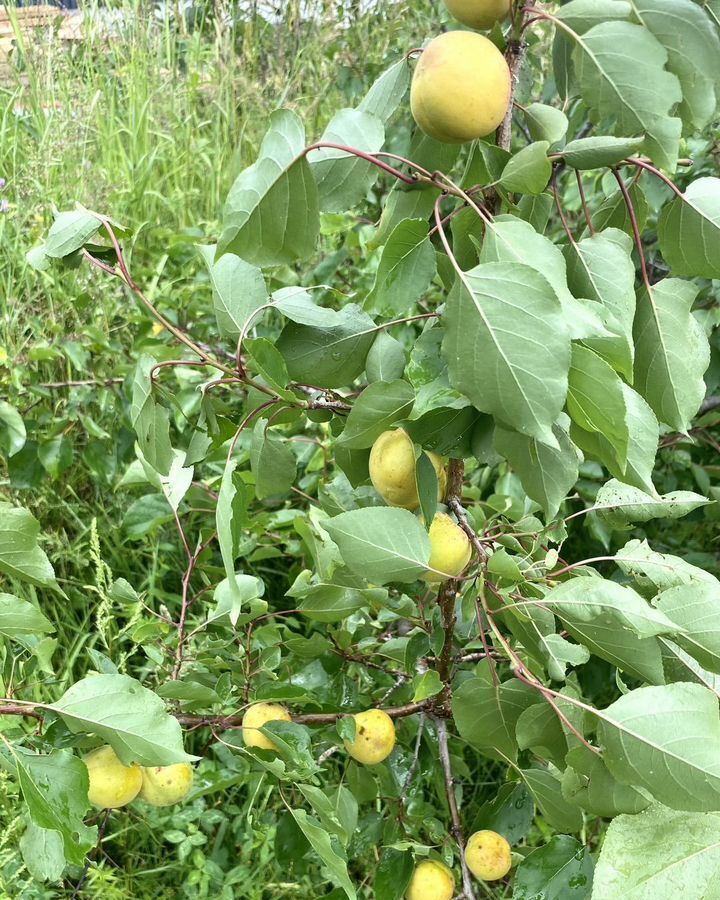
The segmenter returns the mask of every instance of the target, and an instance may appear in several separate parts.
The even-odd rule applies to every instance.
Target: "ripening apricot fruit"
[[[479,879],[486,881],[494,881],[502,878],[510,871],[512,864],[511,847],[507,840],[495,831],[489,830],[482,830],[475,833],[468,839],[465,851],[465,861],[472,874]]]
[[[161,807],[172,805],[182,800],[189,792],[192,786],[193,776],[193,770],[191,765],[186,762],[166,766],[142,767],[142,785],[139,795],[141,799],[154,806]]]
[[[431,549],[429,564],[430,569],[435,571],[429,571],[423,576],[425,581],[433,583],[442,581],[460,574],[468,563],[471,555],[471,546],[468,538],[464,531],[445,513],[437,513],[434,517],[429,530]]]
[[[369,461],[369,470],[371,481],[378,492],[389,505],[406,508],[412,511],[418,508],[420,502],[416,482],[416,462],[413,442],[407,432],[400,428],[382,433],[372,445]],[[424,451],[431,461],[436,472],[438,483],[438,502],[442,499],[446,486],[446,472],[443,466],[441,457],[432,452]]]
[[[139,765],[124,766],[110,745],[106,745],[87,754],[83,760],[88,770],[89,780],[88,799],[95,806],[106,809],[123,807],[133,801],[142,787],[142,771]]]
[[[474,32],[454,31],[439,35],[423,50],[414,72],[411,87],[411,110],[417,125],[426,135],[446,143],[461,143],[487,136],[497,128],[503,120],[510,102],[511,80],[510,71],[503,55],[490,40]]]
[[[376,765],[388,757],[394,748],[396,737],[394,723],[388,714],[379,709],[371,709],[354,715],[356,727],[355,739],[351,742],[346,740],[345,746],[350,756],[358,762],[367,765]]]
[[[269,750],[278,750],[276,744],[262,733],[259,729],[270,722],[277,721],[291,721],[291,717],[286,707],[281,704],[259,702],[249,707],[243,716],[242,723],[243,738],[246,746]]]
[[[508,16],[510,8],[510,0],[445,0],[445,4],[450,13],[461,23],[471,28],[478,29],[489,29]]]
[[[430,860],[423,860],[416,867],[412,875],[406,894],[406,900],[452,900],[454,893],[454,878],[452,872],[441,862]]]

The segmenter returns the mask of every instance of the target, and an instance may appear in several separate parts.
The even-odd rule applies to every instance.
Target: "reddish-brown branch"
[[[589,230],[592,235],[596,233],[590,213],[580,171],[576,169],[575,172],[578,188],[584,215]]]
[[[652,289],[648,275],[642,239],[636,213],[632,199],[625,184],[621,174],[617,169],[613,169],[613,173],[621,192],[629,214],[634,238],[640,259],[643,282],[649,293]]]

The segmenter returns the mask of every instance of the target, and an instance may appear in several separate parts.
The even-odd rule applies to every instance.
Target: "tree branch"
[[[444,773],[446,792],[453,825],[452,829],[459,849],[460,862],[462,873],[464,897],[468,900],[476,900],[470,873],[465,862],[465,848],[463,832],[457,805],[454,788],[454,783],[448,745],[448,734],[446,722],[441,719],[435,719],[438,738],[440,757]]]

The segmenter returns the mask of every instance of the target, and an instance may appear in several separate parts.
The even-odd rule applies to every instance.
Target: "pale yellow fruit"
[[[365,765],[374,765],[380,763],[388,757],[394,748],[396,738],[394,722],[383,710],[371,709],[354,715],[356,727],[355,741],[345,741],[345,747],[352,758]]]
[[[452,872],[446,866],[439,862],[431,860],[424,860],[417,865],[411,878],[406,894],[406,900],[451,900],[454,895],[454,878]]]
[[[133,801],[142,787],[142,772],[140,766],[134,764],[130,766],[124,766],[108,744],[87,754],[83,760],[87,768],[89,776],[88,798],[93,805],[105,809],[122,807]]]
[[[502,878],[511,870],[512,862],[511,847],[507,840],[499,834],[491,830],[482,830],[473,834],[467,842],[465,850],[465,861],[472,874],[479,879],[486,881],[494,881]]]
[[[178,763],[173,765],[142,768],[142,785],[139,796],[148,803],[154,806],[161,807],[172,805],[184,799],[192,787],[193,775],[193,767],[187,763]]]
[[[445,4],[450,13],[461,23],[471,28],[480,29],[491,29],[495,23],[504,20],[510,12],[510,0],[445,0]]]
[[[416,462],[413,442],[405,430],[399,428],[382,433],[373,444],[369,460],[369,470],[371,481],[378,492],[389,505],[406,508],[412,511],[418,508],[420,502],[416,482]],[[434,453],[425,451],[436,472],[438,483],[438,502],[444,495],[446,484],[446,473],[441,457]]]
[[[426,581],[433,583],[440,582],[460,574],[468,563],[471,555],[471,545],[465,532],[445,513],[437,513],[433,519],[429,531],[431,550],[429,568],[438,571],[429,571],[423,576]]]
[[[489,135],[503,122],[510,100],[511,78],[509,69],[504,57],[493,43],[483,36],[473,32],[455,31],[439,35],[423,50],[414,72],[411,87],[411,110],[417,125],[426,135],[446,143],[462,143]]]
[[[258,730],[263,726],[274,721],[291,721],[291,717],[286,707],[280,704],[259,702],[249,707],[243,716],[242,725],[244,742],[248,746],[268,750],[277,750],[277,745]]]

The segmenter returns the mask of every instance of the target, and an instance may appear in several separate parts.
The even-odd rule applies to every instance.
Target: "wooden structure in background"
[[[3,4],[0,8],[0,79],[7,77],[11,71],[10,54],[17,38],[16,29],[21,32],[24,40],[33,40],[44,34],[53,33],[59,41],[77,40],[82,38],[80,24],[82,17],[76,13],[71,14],[66,10],[51,5],[41,5],[9,8]]]

